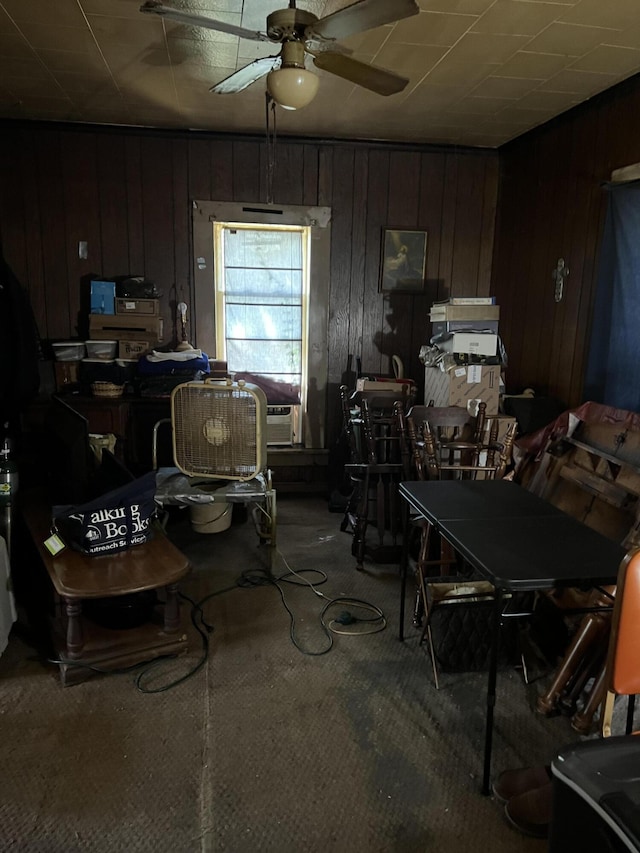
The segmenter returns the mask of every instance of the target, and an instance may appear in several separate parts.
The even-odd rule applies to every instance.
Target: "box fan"
[[[186,476],[244,481],[254,478],[265,469],[267,457],[267,401],[264,392],[257,386],[249,383],[213,380],[202,382],[187,382],[176,387],[171,394],[171,416],[173,428],[173,452],[175,464]]]

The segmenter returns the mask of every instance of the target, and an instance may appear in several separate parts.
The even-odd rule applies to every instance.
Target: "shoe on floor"
[[[536,766],[530,767],[513,769],[502,772],[493,783],[492,790],[494,795],[501,803],[505,803],[515,796],[540,787],[548,783],[551,777],[550,767]]]
[[[523,834],[538,838],[544,838],[548,836],[552,807],[552,792],[553,788],[552,781],[548,782],[540,787],[530,790],[511,798],[505,806],[505,815],[508,822]]]

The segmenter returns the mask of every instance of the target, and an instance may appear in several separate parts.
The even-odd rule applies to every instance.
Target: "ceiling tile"
[[[43,63],[40,61],[35,53],[31,53],[29,59],[13,59],[0,55],[0,76],[5,77],[26,77],[39,79],[45,86],[52,76]]]
[[[77,2],[68,2],[68,0],[57,0],[53,3],[48,0],[2,0],[2,6],[9,16],[18,22],[35,22],[46,25],[58,26],[81,27],[85,25],[85,21],[81,8]]]
[[[534,79],[493,76],[484,79],[477,87],[472,90],[472,95],[482,97],[490,97],[510,99],[517,99],[533,89],[539,81]]]
[[[564,7],[552,2],[522,2],[522,0],[498,0],[478,19],[473,28],[474,32],[501,34],[536,36],[545,27],[555,20],[562,14]]]
[[[490,116],[500,112],[507,106],[514,102],[506,99],[492,98],[465,97],[454,104],[450,107],[449,112],[456,114],[463,114],[467,116],[477,115]]]
[[[58,113],[66,113],[73,109],[73,104],[69,99],[61,95],[53,95],[50,97],[45,97],[41,96],[25,96],[20,99],[22,104],[28,111],[36,113],[42,111]]]
[[[40,49],[36,52],[48,68],[53,71],[60,71],[83,72],[87,69],[93,71],[101,71],[104,67],[104,61],[97,48],[92,51],[77,51],[49,50]]]
[[[555,22],[548,27],[526,45],[526,51],[577,57],[586,53],[598,44],[606,42],[612,31],[600,27],[588,26],[577,26],[572,24]]]
[[[638,21],[639,10],[637,0],[618,0],[607,2],[600,0],[581,0],[574,7],[563,14],[562,19],[567,22],[599,27],[607,27],[617,29],[623,29],[627,27],[636,25]]]
[[[528,78],[544,80],[566,67],[567,59],[563,56],[525,51],[519,51],[502,65],[500,69],[495,72],[496,76]]]
[[[440,111],[428,110],[416,115],[416,119],[420,120],[426,117],[427,123],[431,126],[438,126],[452,128],[467,128],[469,124],[469,113],[462,112],[458,113],[454,111]],[[477,123],[482,120],[482,116],[478,118],[478,114],[473,114],[473,122]]]
[[[117,44],[109,42],[102,45],[102,51],[109,70],[114,76],[126,72],[129,68],[139,66],[166,67],[170,65],[169,55],[163,42],[153,43],[146,47],[132,44]]]
[[[0,33],[9,33],[16,34],[16,26],[7,13],[0,8]]]
[[[59,50],[84,52],[95,51],[95,41],[88,27],[67,27],[47,25],[43,24],[22,22],[19,26],[22,33],[34,49],[46,49],[54,45]]]
[[[417,16],[411,17],[397,23],[389,37],[389,42],[398,42],[428,45],[439,45],[452,46],[477,20],[476,16],[468,15],[422,12]]]
[[[495,73],[499,66],[495,64],[473,62],[453,59],[451,52],[433,69],[425,79],[425,83],[458,86],[465,86],[468,90],[476,86],[487,77]]]
[[[422,10],[450,13],[470,14],[479,15],[486,11],[496,0],[419,0],[419,5]]]
[[[640,14],[639,20],[637,25],[626,28],[620,31],[610,31],[606,39],[606,44],[610,45],[623,46],[634,48],[640,48]]]
[[[171,106],[177,109],[178,103],[170,69],[148,69],[144,72],[129,76],[125,79],[119,78],[117,82],[124,101],[130,104],[143,104],[156,107],[160,106],[164,107]]]
[[[173,21],[166,19],[164,24],[168,38],[190,39],[196,41],[211,41],[231,43],[236,44],[239,38],[234,35],[205,27],[193,26]],[[220,21],[238,26],[242,26],[242,20],[241,15],[232,13],[225,12],[220,14],[216,17]]]
[[[168,49],[171,62],[175,64],[188,63],[202,65],[212,65],[232,69],[236,68],[238,52],[237,39],[235,44],[220,43],[211,41],[197,42],[188,39],[168,38]]]
[[[568,109],[578,103],[581,98],[571,93],[537,90],[528,94],[519,101],[519,107],[524,109],[541,110],[550,113],[556,113]]]
[[[373,55],[379,50],[389,37],[394,29],[390,26],[380,27],[357,34],[346,39],[341,40],[340,44],[345,47],[353,51]]]
[[[527,36],[507,35],[469,32],[462,37],[451,51],[452,59],[464,58],[464,62],[476,62],[499,63],[504,62],[530,41]]]
[[[100,45],[107,43],[122,44],[129,44],[141,46],[145,46],[153,42],[164,42],[163,22],[159,19],[153,19],[148,16],[139,20],[132,20],[125,18],[90,15],[88,19],[91,30]]]
[[[25,77],[3,77],[2,81],[4,88],[14,96],[19,98],[27,96],[36,97],[41,96],[43,90],[41,78]],[[53,97],[65,97],[65,92],[56,82],[51,76],[48,81],[49,91]]]
[[[34,56],[33,51],[26,40],[20,34],[4,33],[0,33],[0,56],[3,57],[19,59],[23,60],[28,59]]]
[[[468,88],[461,86],[443,86],[420,84],[405,100],[403,106],[403,112],[413,114],[416,110],[446,107],[465,95]]]
[[[401,44],[393,44],[388,41],[375,57],[375,65],[392,70],[401,75],[416,72],[421,75],[425,74],[446,54],[446,48],[435,46],[424,46]]]
[[[539,89],[548,91],[573,93],[577,95],[590,95],[601,91],[614,83],[616,79],[614,75],[592,73],[592,72],[565,69],[544,83],[540,84]]]
[[[116,85],[106,69],[104,74],[92,74],[72,72],[55,72],[55,79],[64,92],[74,101],[76,96],[85,95],[95,97],[100,97],[105,93],[110,95],[118,93]]]
[[[577,60],[570,67],[571,69],[585,71],[616,74],[627,74],[640,70],[640,50],[623,47],[617,47],[606,45],[598,45],[593,51]]]

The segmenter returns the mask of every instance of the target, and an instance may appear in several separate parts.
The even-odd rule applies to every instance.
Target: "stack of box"
[[[117,357],[121,359],[137,359],[163,340],[163,320],[159,314],[159,299],[139,299],[116,297],[115,282],[91,281],[91,313],[89,319],[89,331],[91,340],[118,340]]]
[[[500,386],[500,367],[498,331],[499,309],[493,297],[473,298],[455,298],[433,305],[430,312],[432,327],[431,343],[450,356],[442,361],[440,366],[425,368],[425,405],[431,402],[437,406],[463,406],[473,411],[480,401],[485,402],[487,415],[493,415],[498,413]]]

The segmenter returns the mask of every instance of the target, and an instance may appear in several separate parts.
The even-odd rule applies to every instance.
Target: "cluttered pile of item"
[[[501,389],[501,371],[506,365],[507,358],[498,330],[500,310],[493,297],[455,297],[433,304],[430,311],[431,333],[429,343],[422,346],[419,355],[420,360],[425,367],[424,403],[439,406],[462,406],[468,408],[477,407],[481,401],[486,404],[486,415],[498,414]]]

